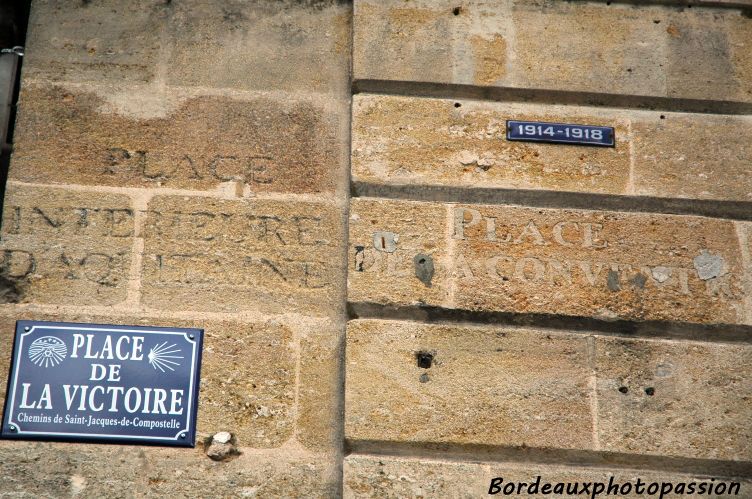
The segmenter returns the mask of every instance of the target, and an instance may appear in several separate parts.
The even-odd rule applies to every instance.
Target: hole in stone
[[[660,24],[661,21],[659,20],[654,20],[653,22],[656,24]]]
[[[626,386],[622,386],[617,390],[620,392],[623,394],[629,393],[628,392],[628,388]]]
[[[652,387],[649,387],[645,388],[645,393],[649,396],[653,396],[655,393],[655,389]]]
[[[433,355],[429,352],[417,352],[416,355],[417,364],[419,368],[427,369],[431,367],[433,359]]]
[[[457,108],[461,107],[461,103],[457,102],[454,105],[455,108]]]
[[[383,236],[382,235],[381,240],[382,249],[385,249],[386,248],[385,241],[385,237]]]
[[[461,7],[455,7],[453,10],[453,14],[456,16],[460,15],[461,11]]]
[[[423,258],[421,258],[417,261],[421,264],[425,264],[425,261],[427,261]]]
[[[665,119],[665,115],[660,115],[660,119]]]

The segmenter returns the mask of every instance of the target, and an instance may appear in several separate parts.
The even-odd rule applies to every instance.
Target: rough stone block
[[[169,23],[169,31],[174,40],[168,63],[168,83],[175,85],[263,90],[284,90],[331,93],[343,95],[349,91],[350,29],[351,7],[344,2],[329,0],[316,1],[240,2],[229,0],[206,2],[192,0],[172,4],[172,13]]]
[[[39,320],[156,326],[201,328],[205,330],[197,420],[197,441],[221,431],[231,432],[240,447],[270,448],[281,446],[293,436],[295,425],[295,402],[297,359],[292,331],[288,325],[276,321],[250,322],[207,320],[202,321],[168,320],[156,317],[140,316],[63,315],[17,310],[3,310],[0,319],[0,404],[4,398],[11,357],[12,341],[16,320],[33,318]]]
[[[196,189],[212,189],[224,182],[239,182],[250,192],[278,192],[313,193],[333,191],[339,164],[338,119],[327,107],[313,102],[288,98],[201,96],[173,93],[167,98],[148,99],[141,90],[116,94],[106,87],[86,91],[57,85],[25,84],[20,99],[20,109],[10,178],[29,182]]]
[[[752,174],[747,166],[752,160],[752,121],[749,117],[637,111],[571,106],[551,106],[361,94],[354,97],[353,114],[352,160],[353,180],[388,185],[419,184],[490,188],[510,188],[728,200],[752,201]],[[506,120],[518,120],[614,126],[616,136],[616,148],[608,148],[510,141],[506,140]]]
[[[428,498],[479,498],[488,492],[488,486],[484,490],[483,483],[485,467],[478,463],[459,463],[404,459],[385,456],[372,456],[350,455],[344,460],[344,476],[343,497],[349,499],[370,497],[377,498],[423,497]]]
[[[134,233],[133,210],[128,196],[50,188],[41,188],[11,185],[6,195],[3,212],[2,262],[0,266],[0,274],[3,278],[3,301],[90,305],[110,305],[123,301],[126,296]]]
[[[700,217],[595,211],[397,201],[361,197],[351,201],[349,253],[349,301],[397,305],[429,305],[468,310],[555,314],[613,319],[681,321],[703,323],[745,324],[742,264],[738,238],[733,222]],[[397,243],[391,248],[380,248],[380,234],[387,232]],[[417,262],[421,259],[435,267],[431,280],[420,280],[426,269]]]
[[[752,482],[743,478],[727,478],[700,476],[671,472],[545,465],[533,463],[451,461],[407,458],[386,456],[351,455],[344,460],[344,498],[369,497],[442,497],[463,498],[480,497],[488,494],[492,479],[501,478],[499,497],[514,495],[532,498],[547,498],[552,496],[573,497],[591,494],[594,489],[592,484],[587,493],[573,493],[574,484],[582,491],[583,483],[602,482],[608,487],[610,480],[619,485],[618,497],[645,497],[647,488],[654,482],[658,484],[658,493],[662,483],[670,483],[677,488],[684,483],[682,491],[675,497],[724,497],[723,493],[711,496],[706,492],[699,494],[685,494],[692,483],[696,493],[702,484],[716,486],[721,482],[726,482],[726,487],[737,482],[741,496],[752,487]],[[511,483],[522,483],[527,484],[519,489],[503,491],[503,487]],[[539,475],[541,480],[537,491],[530,493],[527,485],[535,483]],[[635,491],[638,478],[643,484],[642,494]],[[539,489],[546,483],[551,484],[550,490],[544,494]],[[562,483],[563,493],[552,492]],[[664,497],[674,497],[673,493]],[[567,483],[571,492],[567,492]]]
[[[467,84],[488,87],[506,87],[751,102],[752,60],[748,34],[752,27],[752,20],[733,9],[679,9],[662,6],[519,0],[478,0],[463,2],[420,0],[406,4],[399,0],[358,0],[355,5],[354,30],[354,78]]]
[[[632,124],[634,155],[634,194],[667,197],[747,201],[752,201],[752,172],[748,166],[752,161],[752,118],[748,116],[700,115],[680,113],[636,112]]]
[[[154,80],[161,44],[160,33],[170,9],[169,3],[162,0],[138,0],[124,4],[115,0],[103,0],[72,3],[62,0],[36,0],[33,4],[29,22],[24,63],[24,78],[33,78],[71,81],[146,82]]]
[[[140,446],[110,446],[79,444],[4,442],[0,449],[0,479],[3,485],[3,492],[13,497],[57,498],[61,497],[108,498],[168,497],[179,498],[214,497],[315,497],[328,498],[336,494],[336,485],[328,455],[296,455],[293,451],[282,455],[277,451],[248,451],[229,461],[215,462],[205,456],[202,449],[164,449]]]
[[[345,431],[347,440],[366,440],[591,449],[593,439],[586,337],[579,335],[507,328],[425,325],[419,323],[375,320],[355,320],[348,324],[346,352],[346,406]]]
[[[595,192],[620,194],[626,191],[630,173],[629,136],[628,121],[612,112],[588,108],[555,107],[472,101],[399,97],[361,94],[355,97],[353,108],[352,162],[353,180],[390,184],[433,184],[472,187],[491,187]],[[616,126],[617,148],[579,147],[506,140],[506,123],[508,119]]]
[[[596,361],[599,439],[602,449],[607,451],[739,461],[752,461],[752,451],[748,443],[752,440],[752,431],[747,423],[750,417],[749,402],[752,398],[752,385],[748,382],[752,365],[752,347],[747,345],[715,344],[652,340],[633,340],[599,337],[596,341]]]
[[[341,307],[341,283],[344,279],[339,250],[343,235],[339,211],[329,203],[277,201],[248,198],[234,201],[203,197],[157,196],[149,203],[146,221],[142,279],[142,302],[149,307],[174,310],[227,311],[252,310],[273,313],[297,312],[319,316],[337,314]]]

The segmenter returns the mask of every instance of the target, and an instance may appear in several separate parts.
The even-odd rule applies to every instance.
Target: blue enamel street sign
[[[613,127],[553,123],[507,120],[507,140],[514,141],[527,141],[598,146],[615,147],[615,132]]]
[[[82,441],[87,442],[122,442],[191,447],[195,446],[195,430],[203,330],[197,329],[127,326],[31,321],[17,321],[16,331],[1,434],[3,438]]]

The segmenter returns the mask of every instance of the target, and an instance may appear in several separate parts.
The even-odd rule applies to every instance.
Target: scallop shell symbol
[[[33,341],[29,347],[28,354],[31,362],[40,367],[52,367],[61,363],[67,357],[67,348],[64,342],[57,337],[49,336],[43,336]]]
[[[182,353],[180,349],[176,349],[176,343],[168,346],[168,342],[164,342],[152,348],[147,356],[149,362],[155,370],[158,369],[164,373],[166,368],[173,372],[175,370],[173,366],[177,367],[181,364],[175,360],[184,358],[176,354]]]

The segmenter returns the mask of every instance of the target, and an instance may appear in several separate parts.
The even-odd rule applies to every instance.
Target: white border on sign
[[[52,432],[23,431],[18,423],[13,421],[15,406],[15,395],[17,388],[19,371],[18,367],[23,351],[24,336],[31,334],[35,329],[47,329],[89,331],[158,334],[183,335],[187,341],[192,344],[192,352],[189,395],[188,400],[188,410],[186,416],[186,428],[178,431],[172,440],[179,440],[182,433],[188,434],[188,427],[192,419],[196,358],[196,349],[197,341],[190,338],[189,333],[174,331],[163,331],[138,329],[106,328],[96,328],[61,326],[49,326],[33,325],[29,331],[22,332],[19,342],[16,359],[14,359],[15,369],[13,384],[13,389],[10,400],[10,413],[7,424],[17,427],[16,434],[36,434],[58,436],[103,437],[125,439],[150,440],[169,440],[169,437],[138,436],[84,433]]]

